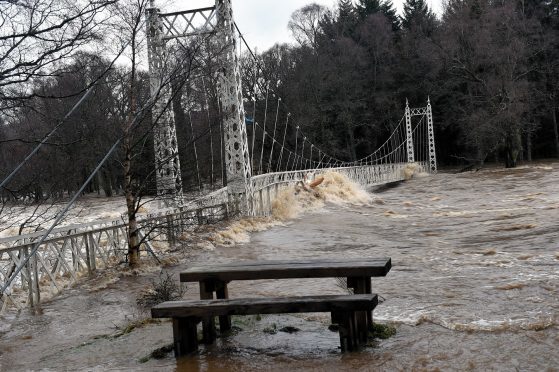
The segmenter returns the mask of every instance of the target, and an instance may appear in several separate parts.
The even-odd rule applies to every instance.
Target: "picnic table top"
[[[242,261],[231,263],[197,266],[191,267],[180,273],[180,282],[186,282],[204,281],[215,280],[225,282],[236,280],[283,279],[294,278],[313,278],[336,277],[373,277],[386,276],[391,267],[391,260],[388,256],[383,258],[361,258],[339,259],[308,259],[286,260],[254,261]]]

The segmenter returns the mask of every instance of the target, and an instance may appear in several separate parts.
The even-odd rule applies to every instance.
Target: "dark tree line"
[[[309,139],[341,160],[357,160],[378,148],[401,118],[407,98],[413,106],[424,105],[429,95],[434,109],[438,157],[442,163],[453,164],[465,159],[478,161],[495,160],[514,166],[518,160],[559,156],[557,113],[559,102],[559,4],[557,0],[492,1],[484,0],[451,0],[438,19],[423,0],[407,0],[400,17],[389,0],[341,0],[333,11],[313,3],[295,11],[288,26],[297,44],[276,46],[258,56],[258,64],[248,52],[241,60],[246,111],[251,116],[256,106],[256,120],[262,123],[267,85],[277,95],[269,97],[268,119],[276,114],[275,99],[283,98],[277,132],[283,133],[287,111],[293,115],[287,135],[287,147],[295,146],[294,125],[301,125]],[[0,120],[0,176],[4,177],[65,114],[91,84],[101,78],[91,96],[1,194],[4,198],[34,200],[62,197],[77,190],[115,140],[124,134],[132,103],[140,108],[150,97],[148,75],[141,66],[143,38],[138,26],[138,53],[133,72],[128,64],[111,65],[109,58],[79,50],[89,42],[103,40],[105,32],[118,30],[118,17],[102,18],[104,7],[116,6],[113,1],[73,3],[40,0],[2,3],[3,33],[0,37],[0,94],[2,98]],[[223,184],[223,146],[216,80],[218,51],[214,42],[206,39],[186,54],[196,55],[188,69],[189,82],[173,81],[173,102],[169,105],[175,115],[184,186],[188,191]],[[151,119],[148,114],[135,134],[132,171],[135,179],[143,180],[142,193],[153,194],[155,190]],[[123,192],[127,183],[123,174],[124,153],[122,149],[100,171],[87,191],[110,195]],[[18,14],[27,20],[32,3],[52,18],[47,22],[14,22]],[[23,52],[30,49],[44,51],[36,61]],[[278,168],[264,159],[261,168]],[[170,49],[182,60],[186,51]],[[255,145],[262,146],[261,134],[257,131]],[[59,25],[51,30],[46,24]],[[119,32],[127,39],[130,33]],[[248,129],[250,141],[253,129]]]
[[[460,159],[482,162],[492,160],[503,162],[510,167],[515,166],[518,160],[559,156],[559,137],[557,131],[557,121],[559,61],[559,2],[534,0],[521,1],[451,0],[439,20],[423,0],[406,0],[402,16],[397,16],[391,1],[378,0],[339,0],[337,8],[330,10],[316,4],[307,5],[294,13],[289,24],[297,45],[278,45],[263,54],[261,59],[266,67],[265,75],[269,81],[279,82],[275,88],[315,142],[332,150],[335,156],[351,161],[366,155],[382,141],[402,116],[407,97],[413,106],[423,106],[430,95],[434,110],[439,158],[445,164],[455,163]],[[245,86],[253,84],[247,75]]]

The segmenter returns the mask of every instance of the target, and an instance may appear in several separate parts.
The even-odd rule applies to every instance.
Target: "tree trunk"
[[[355,139],[354,135],[353,130],[349,124],[347,124],[348,144],[350,154],[352,162],[357,160],[356,150]]]
[[[557,121],[556,110],[556,108],[554,104],[552,107],[552,121],[554,132],[554,139],[556,151],[556,157],[558,157],[559,159],[559,133]]]
[[[124,163],[125,189],[125,195],[127,208],[128,222],[128,258],[130,267],[134,267],[138,265],[140,260],[140,240],[138,234],[138,225],[136,217],[136,198],[133,192],[132,186],[131,163],[131,154],[128,135],[125,135],[124,139],[125,159]]]
[[[128,224],[128,252],[129,266],[134,267],[138,265],[140,261],[140,241],[138,231],[138,225],[136,217],[137,207],[136,209],[137,199],[133,189],[132,164],[132,152],[130,144],[131,140],[129,131],[130,125],[127,125],[123,138],[124,160],[123,164],[124,176],[124,190],[127,208]]]
[[[532,162],[532,135],[529,131],[527,134],[526,143],[526,159],[528,162]]]
[[[522,149],[519,131],[516,130],[511,133],[507,134],[505,141],[505,164],[506,168],[514,168],[517,166],[517,162],[518,156]]]

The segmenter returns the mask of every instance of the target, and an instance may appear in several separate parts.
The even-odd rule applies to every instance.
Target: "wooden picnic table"
[[[353,290],[354,294],[371,294],[371,277],[385,277],[391,268],[391,258],[350,258],[348,259],[316,259],[249,261],[191,267],[180,273],[180,282],[199,282],[200,288],[200,299],[205,300],[214,299],[214,291],[217,299],[229,299],[228,282],[238,280],[292,279],[338,277],[347,278],[347,287]],[[215,321],[211,318],[203,321],[204,341],[211,343],[216,338]],[[362,332],[366,332],[372,323],[372,313],[368,311],[359,315],[358,322],[362,325],[360,328]],[[229,330],[231,326],[230,315],[221,315],[219,319],[221,332]],[[367,334],[359,336],[366,339]]]

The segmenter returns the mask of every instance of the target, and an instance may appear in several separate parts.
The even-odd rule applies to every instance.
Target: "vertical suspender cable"
[[[272,144],[270,152],[268,168],[268,174],[271,170],[271,167],[272,163],[274,146],[276,141],[275,137],[276,133],[278,117],[279,113],[279,109],[281,101],[281,98],[278,98],[277,103],[276,115],[275,116],[274,129],[272,135]]]
[[[291,169],[292,171],[296,169],[296,162],[298,161],[297,157],[298,145],[298,135],[300,127],[297,125],[296,127],[295,150],[293,162],[292,169]]]
[[[190,123],[191,133],[191,139],[193,144],[193,148],[195,157],[196,167],[197,172],[198,188],[200,192],[202,188],[200,175],[199,164],[198,160],[196,143],[194,140],[195,135],[194,137],[193,125],[192,120],[191,113],[189,110],[188,114]]]
[[[213,137],[212,128],[209,109],[209,103],[207,97],[207,93],[205,81],[204,77],[202,75],[202,80],[204,93],[205,103],[207,115],[207,120],[209,129],[210,147],[211,160],[211,164],[210,183],[212,189],[214,185],[214,158]]]
[[[277,169],[276,171],[279,171],[281,167],[282,160],[285,144],[287,128],[289,123],[289,120],[291,113],[289,113],[287,114],[286,123],[284,129],[283,139],[282,141],[282,145],[280,153],[279,158]],[[287,169],[287,164],[286,167]]]
[[[252,136],[251,143],[252,141],[251,148],[252,146],[251,153],[251,168],[254,172],[254,149],[255,145],[256,129],[256,99],[257,98],[253,97],[253,109]]]
[[[269,82],[267,85],[266,92],[265,113],[263,127],[262,139],[261,148],[261,154],[259,166],[259,173],[262,174],[263,172],[263,166],[262,168],[263,161],[263,157],[265,138],[266,131],[267,113],[268,108],[269,88]]]

